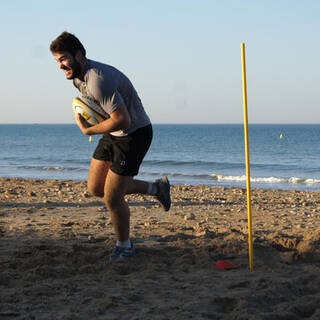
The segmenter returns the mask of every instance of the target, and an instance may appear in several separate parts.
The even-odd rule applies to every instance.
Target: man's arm
[[[104,134],[112,132],[129,128],[131,123],[131,119],[126,106],[124,103],[123,103],[118,106],[116,110],[110,114],[110,118],[101,122],[98,124],[91,127],[88,127],[85,121],[80,114],[76,114],[76,121],[81,131],[86,135],[90,135]]]

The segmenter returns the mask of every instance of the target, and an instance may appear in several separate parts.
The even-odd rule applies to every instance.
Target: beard
[[[79,62],[78,63],[74,57],[74,60],[72,64],[71,63],[68,70],[67,68],[67,71],[71,71],[71,73],[67,74],[66,73],[66,77],[69,81],[70,80],[77,78],[81,75],[81,66]]]

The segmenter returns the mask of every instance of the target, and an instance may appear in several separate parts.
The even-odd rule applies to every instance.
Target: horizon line
[[[183,123],[175,123],[153,122],[150,124],[155,125],[243,125],[244,123],[237,122],[231,123],[225,123],[221,122],[215,123],[197,122],[193,123],[189,122]],[[29,122],[25,123],[21,122],[11,123],[1,123],[0,121],[0,125],[76,125],[78,124],[74,123],[58,123],[38,122]],[[320,125],[320,123],[303,123],[299,122],[295,123],[283,123],[281,122],[277,123],[273,123],[265,122],[267,123],[257,122],[252,122],[248,124],[251,125]]]

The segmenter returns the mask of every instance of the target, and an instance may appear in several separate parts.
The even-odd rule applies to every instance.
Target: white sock
[[[124,248],[129,248],[131,247],[131,243],[130,238],[128,240],[124,241],[120,242],[122,241],[117,240],[116,245],[116,246]]]
[[[148,183],[148,187],[147,194],[150,195],[155,195],[157,192],[158,191],[157,184],[152,182],[150,182]]]

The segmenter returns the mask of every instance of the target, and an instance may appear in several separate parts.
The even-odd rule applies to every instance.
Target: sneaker
[[[135,249],[132,243],[131,242],[131,247],[129,248],[124,247],[116,246],[110,258],[111,261],[117,261],[122,260],[128,258],[134,257],[136,254]]]
[[[155,195],[158,200],[162,206],[165,211],[167,211],[169,210],[171,205],[170,192],[170,184],[168,178],[165,176],[160,179],[154,181],[156,183],[158,187],[158,191],[156,195]]]

